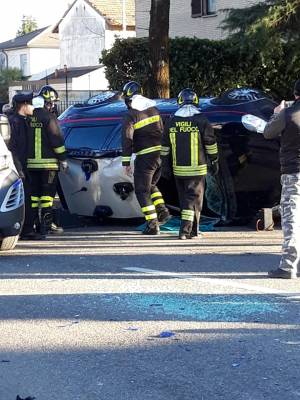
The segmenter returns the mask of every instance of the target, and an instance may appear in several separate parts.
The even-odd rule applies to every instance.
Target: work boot
[[[182,220],[181,223],[179,233],[179,239],[182,240],[190,239],[191,237],[191,230],[192,226],[191,222],[184,220]]]
[[[159,225],[157,220],[153,221],[152,219],[152,221],[148,221],[144,230],[142,233],[146,235],[159,235],[160,233]]]
[[[157,207],[157,209],[158,221],[159,225],[163,225],[169,221],[172,217],[169,212],[167,208],[165,206],[163,207]]]
[[[268,277],[271,278],[292,279],[296,279],[297,277],[297,273],[291,271],[287,271],[280,268],[277,268],[277,269],[269,271],[268,273]]]
[[[49,230],[48,231],[49,234],[56,235],[62,235],[64,233],[64,229],[63,228],[58,226],[54,223],[52,223]]]
[[[40,224],[39,230],[42,235],[47,235],[51,228],[52,222],[53,224],[53,219],[52,212],[46,211],[48,212],[42,212]]]

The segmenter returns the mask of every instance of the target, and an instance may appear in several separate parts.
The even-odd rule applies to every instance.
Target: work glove
[[[211,160],[210,171],[209,171],[212,176],[216,176],[218,174],[219,170],[219,164],[218,159],[214,159],[216,160]]]
[[[67,172],[69,167],[68,168],[68,164],[66,160],[64,161],[60,161],[59,164],[60,172],[66,173]]]

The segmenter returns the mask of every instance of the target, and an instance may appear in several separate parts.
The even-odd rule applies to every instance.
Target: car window
[[[120,147],[114,147],[120,140],[120,124],[113,123],[115,124],[103,124],[95,126],[74,127],[70,129],[69,133],[66,139],[65,144],[66,148],[69,149],[88,148],[96,150],[107,150],[114,149]]]

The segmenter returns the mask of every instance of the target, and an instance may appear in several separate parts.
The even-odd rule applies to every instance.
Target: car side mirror
[[[246,129],[250,131],[259,133],[263,133],[267,122],[262,119],[251,114],[247,114],[242,116],[241,121],[243,125]]]
[[[7,146],[10,140],[11,134],[11,132],[10,125],[7,116],[0,114],[0,134],[4,140],[4,141]]]

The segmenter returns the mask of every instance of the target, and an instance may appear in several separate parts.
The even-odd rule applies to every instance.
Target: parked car
[[[278,156],[279,146],[278,141],[267,141],[259,134],[246,130],[241,121],[241,117],[249,113],[268,120],[277,104],[263,92],[247,88],[228,90],[221,97],[201,98],[199,102],[199,110],[206,115],[216,131],[220,156],[220,172],[217,178],[207,175],[204,211],[207,215],[220,217],[224,222],[231,222],[238,219],[249,220],[261,207],[270,207],[278,203],[280,194],[280,177]],[[84,104],[75,105],[66,110],[59,118],[68,154],[70,167],[68,174],[60,174],[60,195],[65,206],[72,213],[87,216],[98,216],[116,218],[132,218],[142,216],[134,193],[133,180],[124,174],[121,164],[121,124],[126,108],[116,92],[110,92],[92,98]],[[175,210],[179,207],[174,181],[161,179],[159,185],[168,205]],[[176,99],[158,99],[157,104],[164,120],[177,110]]]
[[[16,246],[18,239],[24,220],[24,193],[22,181],[19,177],[13,161],[12,156],[8,149],[6,144],[9,140],[10,132],[9,124],[6,116],[0,114],[0,251],[11,250]]]

